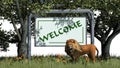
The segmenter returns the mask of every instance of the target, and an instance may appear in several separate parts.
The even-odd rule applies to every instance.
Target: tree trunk
[[[102,55],[103,60],[104,59],[108,59],[110,56],[110,52],[109,54],[110,48],[110,46],[112,41],[116,36],[117,35],[119,34],[119,31],[115,32],[113,32],[108,38],[105,42],[101,42],[102,44],[102,49],[101,47]]]
[[[22,30],[22,35],[21,33],[22,37],[21,35],[21,40],[22,41],[18,42],[18,51],[17,49],[18,53],[18,57],[22,57],[27,58],[27,42],[26,44],[27,36],[27,18],[21,28]]]
[[[110,44],[109,44],[105,42],[107,44],[102,44],[102,49],[101,47],[102,51],[101,49],[102,53],[102,58],[104,59],[108,59],[110,56],[109,49],[110,51]]]

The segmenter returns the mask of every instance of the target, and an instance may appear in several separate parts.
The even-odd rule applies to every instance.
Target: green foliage
[[[7,51],[7,49],[9,46],[8,40],[9,38],[6,31],[0,29],[0,48],[4,48],[1,50],[6,51]]]
[[[8,46],[9,48],[9,43],[8,42],[9,36],[8,36],[6,31],[1,29],[2,22],[1,24],[0,22],[0,48],[3,48],[2,51],[7,51]]]
[[[41,5],[38,3],[32,3],[34,4],[29,4],[29,6],[28,7],[31,12],[36,14],[41,15],[45,12],[49,11],[51,6],[51,3],[47,4],[41,4]],[[41,10],[42,10],[42,11],[41,12]]]
[[[15,33],[12,31],[8,31],[8,32],[2,29],[1,26],[3,24],[0,24],[0,48],[2,48],[2,51],[7,51],[8,46],[9,48],[9,43],[14,43],[12,40],[14,39]],[[15,38],[15,40],[16,40],[16,39]]]
[[[96,19],[96,24],[95,29],[96,33],[95,33],[97,38],[101,41],[103,40],[103,41],[107,40],[107,39],[110,35],[110,33],[113,29],[113,33],[111,34],[117,33],[115,32],[120,32],[120,26],[119,28],[120,24],[119,25],[120,21],[120,4],[119,6],[120,1],[116,0],[101,0],[103,1],[99,1],[98,5],[95,9],[99,10],[101,13]],[[101,6],[99,5],[102,4]],[[102,39],[105,38],[104,40]]]

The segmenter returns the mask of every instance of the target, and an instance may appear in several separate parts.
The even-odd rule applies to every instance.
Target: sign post
[[[28,29],[27,27],[28,31],[28,35],[27,33],[28,37],[28,41],[27,52],[27,57],[30,61],[31,57],[31,20],[32,14],[30,14],[28,18]]]

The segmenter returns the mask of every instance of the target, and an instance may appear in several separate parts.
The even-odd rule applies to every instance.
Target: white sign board
[[[86,18],[84,17],[45,17],[43,18],[36,18],[35,29],[36,33],[34,34],[36,34],[35,43],[36,46],[65,46],[66,40],[70,39],[74,39],[76,40],[81,44],[86,44]]]

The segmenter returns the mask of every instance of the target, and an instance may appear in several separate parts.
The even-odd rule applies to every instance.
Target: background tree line
[[[24,55],[24,57],[27,57],[27,41],[26,43],[27,37],[27,27],[28,17],[31,13],[40,16],[44,16],[45,14],[43,13],[52,9],[63,9],[61,10],[68,9],[79,9],[77,8],[86,9],[90,9],[92,11],[96,11],[96,10],[100,12],[100,15],[96,17],[95,18],[96,23],[95,24],[95,33],[94,33],[96,38],[101,42],[101,47],[102,55],[101,53],[102,58],[106,59],[107,58],[110,56],[109,49],[110,51],[110,45],[112,41],[120,32],[120,0],[1,0],[0,3],[0,17],[1,15],[2,19],[6,19],[10,21],[13,25],[15,30],[14,32],[9,33],[9,37],[7,38],[11,38],[6,42],[17,43],[18,43],[18,56]],[[90,31],[90,25],[88,22],[88,27],[87,29],[89,33]],[[22,26],[18,29],[16,26],[16,24],[20,24]],[[6,35],[3,30],[3,34],[1,31],[0,34]],[[31,20],[34,21],[34,18]],[[78,16],[80,15],[78,14],[77,14]],[[0,36],[3,37],[5,36]]]

